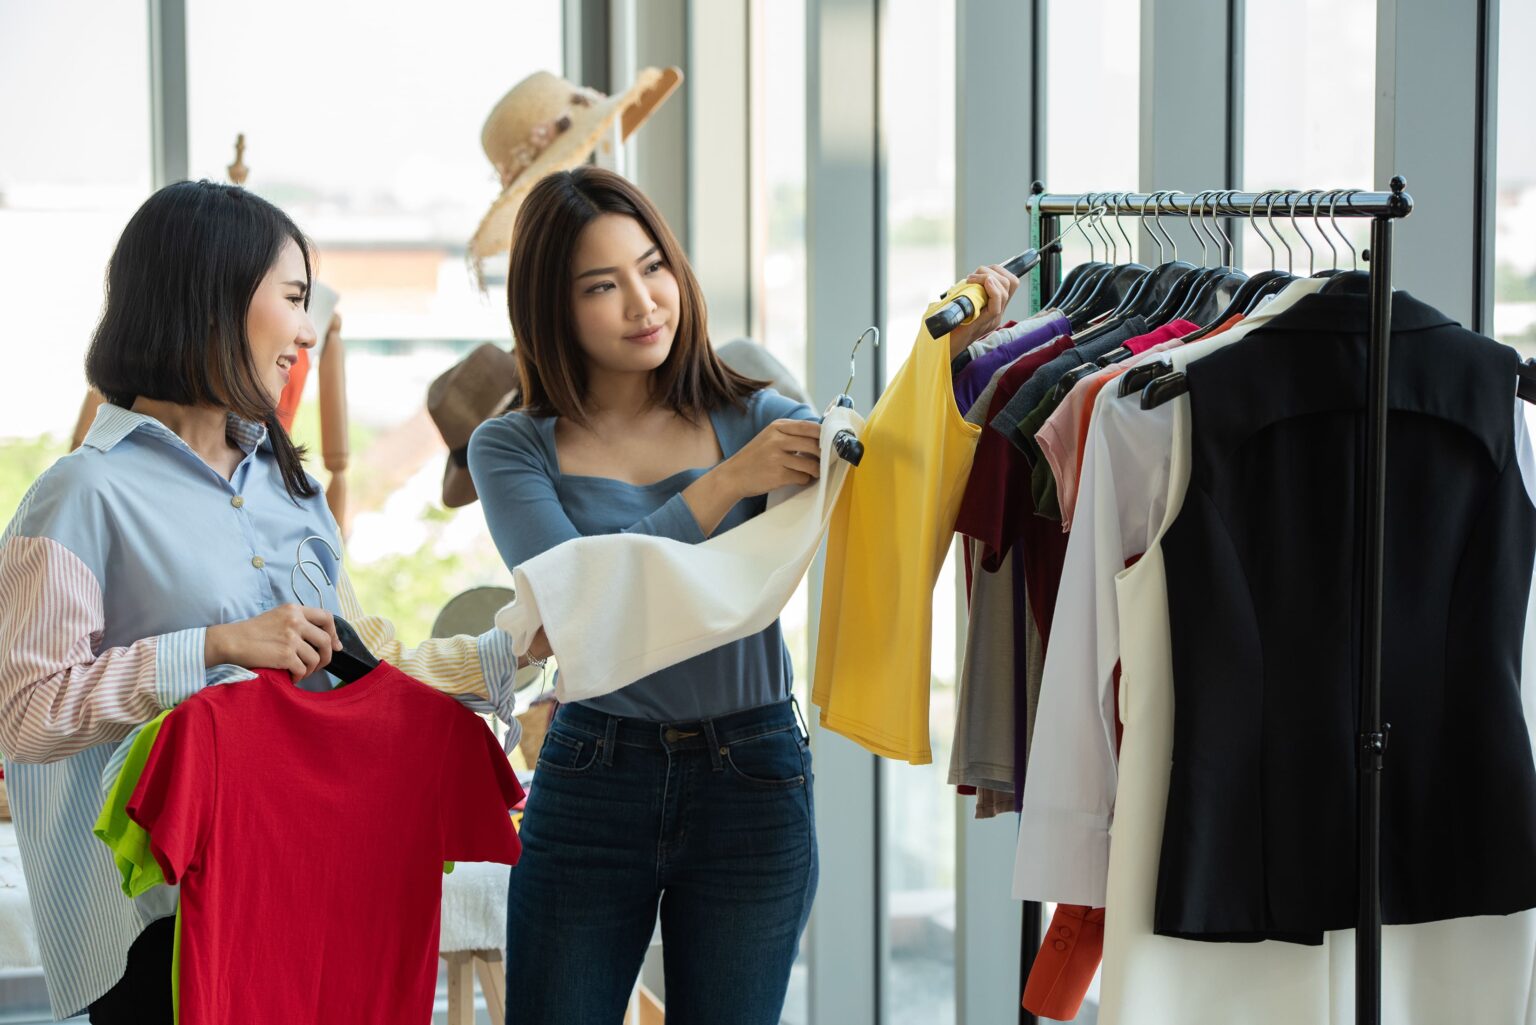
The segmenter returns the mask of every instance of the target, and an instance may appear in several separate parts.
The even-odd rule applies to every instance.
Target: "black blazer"
[[[1363,499],[1368,298],[1315,294],[1248,337],[1187,367],[1193,440],[1189,494],[1164,540],[1175,687],[1175,741],[1155,911],[1157,933],[1204,940],[1321,942],[1321,933],[1356,925],[1356,767],[1362,559],[1359,513]],[[1383,719],[1391,724],[1383,783],[1382,907],[1388,925],[1511,912],[1536,907],[1536,771],[1520,694],[1522,645],[1536,544],[1536,516],[1517,463],[1513,410],[1518,357],[1513,350],[1469,331],[1403,292],[1394,297],[1390,355],[1384,598]]]

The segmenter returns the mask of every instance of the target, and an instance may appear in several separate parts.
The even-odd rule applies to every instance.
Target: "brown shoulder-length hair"
[[[629,181],[606,169],[584,166],[541,178],[523,202],[516,219],[510,256],[507,298],[521,385],[522,410],[536,416],[559,416],[585,425],[588,376],[585,357],[576,340],[573,290],[574,254],[583,230],[599,216],[609,213],[633,217],[656,245],[679,284],[680,308],[671,349],[664,363],[653,372],[652,401],[694,421],[712,411],[729,406],[743,407],[745,398],[768,384],[736,373],[719,359],[709,341],[706,309],[700,286],[677,239],[651,201]]]

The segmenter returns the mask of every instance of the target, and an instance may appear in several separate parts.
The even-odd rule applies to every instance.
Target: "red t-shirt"
[[[296,1022],[418,1025],[430,1019],[437,971],[443,862],[517,862],[521,847],[507,810],[524,796],[498,741],[475,713],[385,663],[352,684],[322,694],[299,690],[285,671],[259,670],[257,680],[204,689],[168,715],[126,810],[144,828],[168,883],[180,883],[180,1025],[267,1025]]]

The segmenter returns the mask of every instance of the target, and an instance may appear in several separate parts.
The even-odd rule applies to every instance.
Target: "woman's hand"
[[[806,485],[819,478],[820,462],[820,424],[816,422],[782,418],[771,423],[739,451],[721,463],[718,468],[733,484],[739,499],[762,495],[786,485]]]
[[[739,451],[719,464],[684,490],[682,495],[703,534],[709,537],[733,507],[742,499],[764,494],[784,485],[805,485],[820,477],[820,424],[813,421],[782,419],[771,423]]]
[[[965,281],[982,285],[987,295],[986,305],[974,320],[957,328],[949,335],[951,359],[972,343],[995,330],[1002,322],[1006,308],[1019,287],[1019,279],[1002,264],[979,267]]]
[[[288,603],[253,618],[233,623],[209,627],[205,635],[205,665],[232,664],[247,668],[267,668],[286,669],[296,682],[329,664],[333,652],[341,649],[332,614],[322,609]]]

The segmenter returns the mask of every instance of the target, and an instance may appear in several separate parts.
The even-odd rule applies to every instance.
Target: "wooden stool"
[[[447,1025],[475,1025],[474,986],[474,975],[478,975],[491,1022],[500,1025],[505,1022],[505,976],[502,953],[498,950],[482,950],[445,953],[440,955],[447,964],[447,988],[448,996]]]

